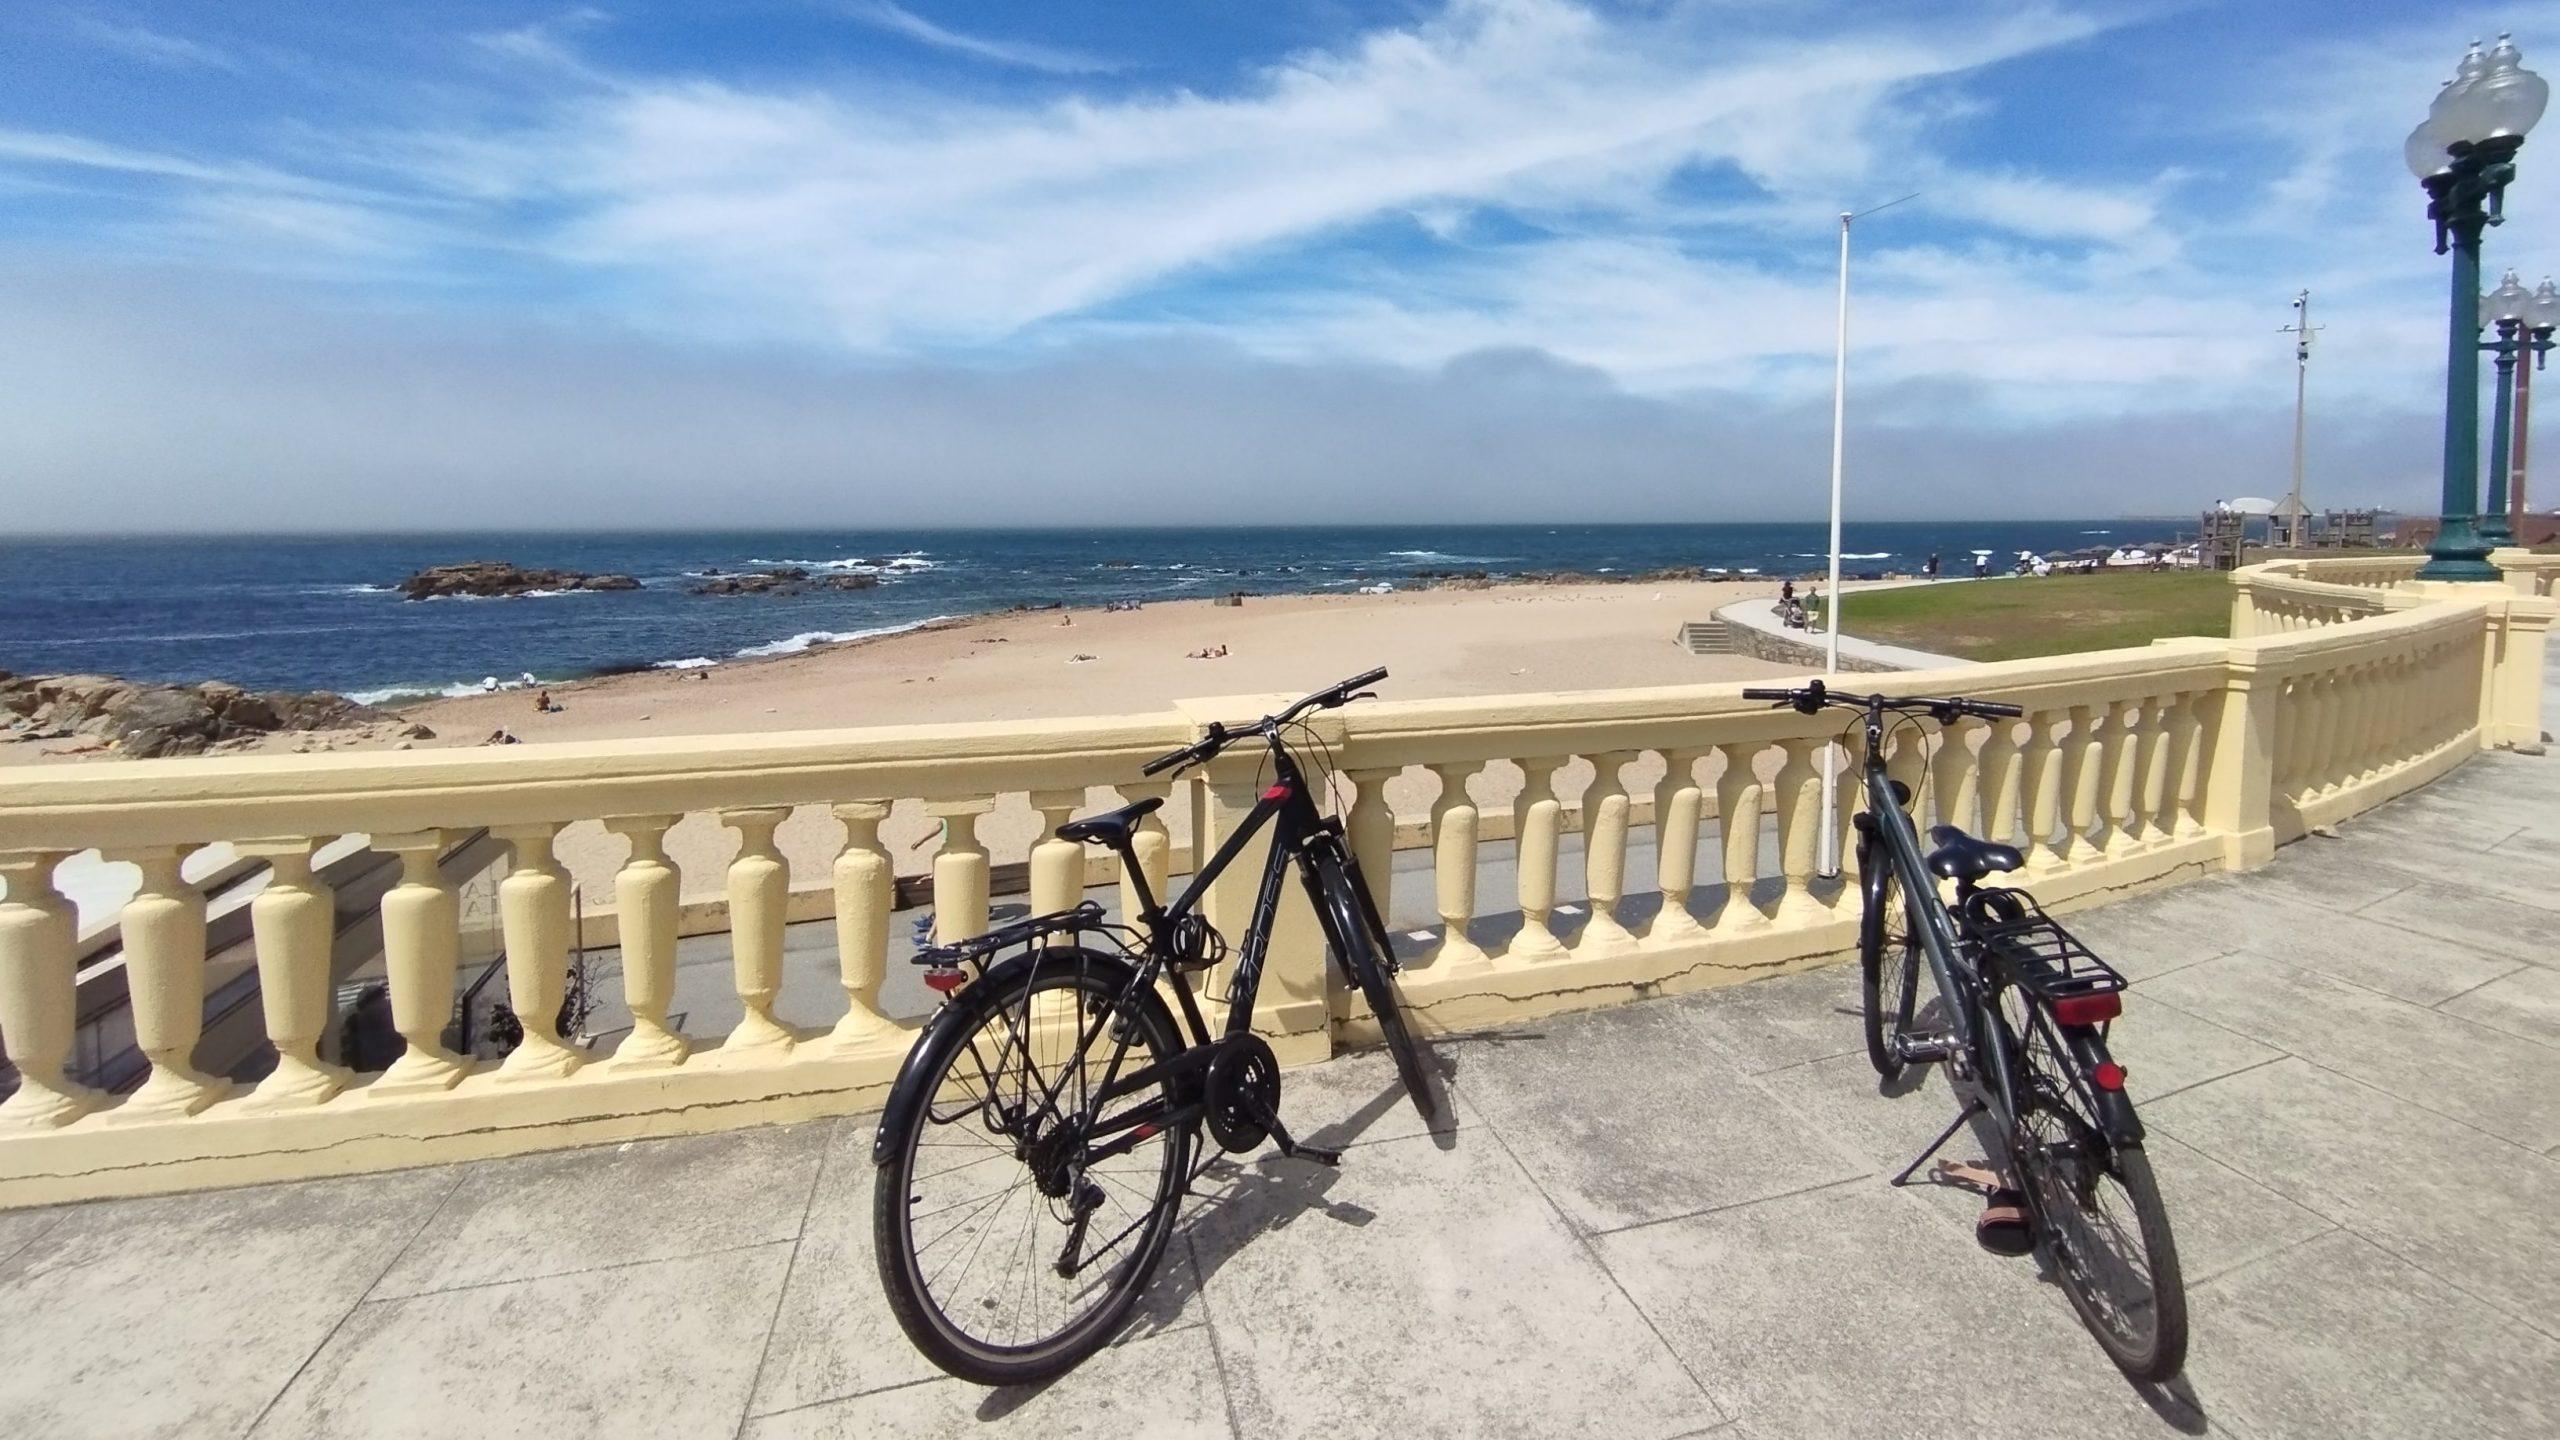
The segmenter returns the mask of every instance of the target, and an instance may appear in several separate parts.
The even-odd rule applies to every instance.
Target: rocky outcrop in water
[[[398,717],[331,692],[251,691],[219,681],[190,686],[148,684],[100,675],[15,676],[0,670],[0,716],[13,739],[45,739],[85,737],[104,742],[131,759],[195,754],[225,743],[285,731],[345,730],[398,721]]]
[[[410,601],[455,597],[493,598],[522,596],[535,593],[581,590],[606,591],[641,589],[639,580],[627,574],[591,574],[569,570],[529,569],[502,561],[476,561],[425,568],[404,579],[396,588]]]
[[[709,571],[702,582],[688,587],[688,593],[699,595],[744,595],[759,594],[790,595],[821,591],[859,591],[874,588],[880,583],[876,576],[862,573],[835,573],[813,576],[806,568],[781,567],[766,571],[719,574]]]

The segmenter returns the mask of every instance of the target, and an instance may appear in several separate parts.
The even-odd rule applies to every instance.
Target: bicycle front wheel
[[[2069,1079],[2080,1058],[2057,1053],[2057,1043],[2040,1017],[2028,1020],[2014,1158],[2051,1267],[2083,1321],[2117,1366],[2134,1380],[2157,1383],[2175,1376],[2183,1368],[2188,1332],[2181,1268],[2164,1206],[2143,1146],[2110,1142]]]
[[[1437,1123],[1440,1109],[1417,1044],[1407,1025],[1399,995],[1379,949],[1370,918],[1371,908],[1360,893],[1356,863],[1343,853],[1329,847],[1318,851],[1314,862],[1328,929],[1345,971],[1358,987],[1376,1020],[1412,1103],[1427,1123]]]
[[[1136,1094],[1100,1101],[1107,1078],[1171,1059],[1182,1049],[1173,1021],[1153,991],[1136,988],[1125,963],[1089,952],[1060,950],[962,991],[944,1025],[929,1033],[918,1079],[930,1099],[907,1110],[902,1133],[883,1136],[874,1196],[874,1251],[891,1310],[918,1351],[953,1376],[991,1387],[1053,1379],[1108,1342],[1146,1287],[1167,1245],[1187,1173],[1194,1123],[1171,1123],[1180,1083],[1171,1077]],[[1158,1126],[1113,1127],[1144,1106],[1168,1118]],[[1143,1137],[1108,1158],[1093,1157],[1114,1135]]]
[[[1912,920],[1912,910],[1898,875],[1878,846],[1861,846],[1861,875],[1873,876],[1883,866],[1881,882],[1868,890],[1861,923],[1860,948],[1863,1029],[1868,1056],[1879,1077],[1889,1082],[1898,1078],[1907,1066],[1899,1045],[1912,1020],[1920,947]]]

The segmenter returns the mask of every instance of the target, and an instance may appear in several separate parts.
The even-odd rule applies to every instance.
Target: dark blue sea
[[[376,700],[475,688],[485,676],[556,681],[614,671],[774,654],[1022,604],[1176,600],[1233,591],[1316,592],[1412,583],[1423,570],[1622,573],[1685,565],[1772,576],[1820,570],[1827,536],[1822,523],[1690,525],[590,534],[514,533],[308,537],[114,538],[0,542],[0,668],[21,673],[97,672],[156,681],[225,680],[252,688],[333,689]],[[1950,573],[1963,573],[1981,549],[2001,568],[2022,549],[2044,553],[2168,539],[2172,520],[1868,522],[1844,528],[1849,572],[1914,571],[1934,551]],[[418,568],[475,559],[639,577],[643,589],[496,599],[405,600],[390,588]],[[866,591],[727,597],[686,593],[705,570],[735,571],[776,564],[876,574],[882,583]]]

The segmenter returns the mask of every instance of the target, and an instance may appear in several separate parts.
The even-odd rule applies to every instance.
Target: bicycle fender
[[[2086,1078],[2110,1058],[2103,1041],[2094,1026],[2060,1027],[2079,1062],[2081,1075],[2077,1082],[2093,1099],[2093,1108],[2109,1142],[2116,1145],[2140,1145],[2146,1133],[2129,1096],[2123,1092],[2102,1090]]]
[[[964,1034],[980,1008],[971,997],[986,986],[1015,983],[1041,958],[1037,953],[1024,953],[1009,958],[988,969],[978,980],[937,1009],[927,1021],[908,1052],[892,1085],[875,1130],[872,1157],[875,1167],[887,1162],[889,1137],[904,1133],[929,1100],[930,1076],[939,1068],[943,1050]]]
[[[983,976],[937,1010],[920,1032],[892,1084],[875,1130],[872,1157],[875,1167],[887,1163],[889,1138],[906,1133],[930,1101],[931,1078],[940,1068],[947,1049],[963,1042],[981,1012],[983,995],[1001,994],[1028,978],[1038,966],[1049,963],[1071,963],[1079,957],[1089,967],[1118,971],[1124,981],[1131,973],[1127,961],[1105,953],[1061,947],[1017,954],[987,969]],[[1163,1010],[1162,996],[1150,988],[1139,1002]],[[1182,1034],[1167,1010],[1161,1018],[1169,1033]]]

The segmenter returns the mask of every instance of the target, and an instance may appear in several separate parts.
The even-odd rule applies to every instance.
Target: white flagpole
[[[1839,256],[1835,358],[1835,386],[1830,485],[1828,586],[1826,590],[1826,677],[1837,675],[1842,577],[1842,507],[1845,431],[1846,350],[1848,341],[1850,241],[1853,213],[1843,211],[1839,217]],[[1835,827],[1837,771],[1827,768],[1823,771],[1820,843],[1816,870],[1827,878],[1840,874],[1840,838]]]
[[[1916,192],[1859,213],[1840,213],[1834,408],[1830,484],[1829,583],[1826,595],[1826,677],[1836,677],[1842,600],[1842,531],[1845,424],[1846,359],[1849,329],[1849,268],[1852,221],[1918,197]],[[1818,826],[1817,872],[1825,878],[1836,878],[1840,872],[1840,837],[1835,826],[1838,773],[1827,768],[1822,774],[1822,821]]]

